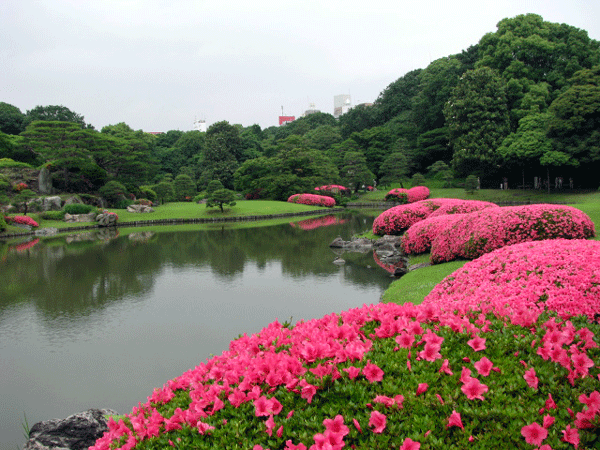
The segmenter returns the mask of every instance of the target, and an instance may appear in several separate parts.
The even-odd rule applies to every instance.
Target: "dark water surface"
[[[335,255],[327,245],[338,235],[346,239],[371,227],[372,218],[356,215],[339,215],[274,226],[230,230],[227,225],[210,230],[184,226],[180,228],[140,228],[86,233],[77,237],[62,236],[9,245],[0,243],[0,450],[16,450],[24,443],[21,425],[25,414],[30,425],[42,420],[61,418],[93,407],[110,408],[125,414],[167,381],[228,348],[229,342],[243,333],[254,334],[277,318],[282,322],[292,317],[294,322],[377,302],[391,281],[390,274],[375,264],[372,254],[345,253],[346,265],[334,265]]]

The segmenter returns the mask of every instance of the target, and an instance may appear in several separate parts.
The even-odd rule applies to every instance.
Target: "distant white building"
[[[336,119],[350,110],[352,106],[351,103],[351,98],[349,94],[342,94],[334,96],[334,110],[333,114]]]
[[[207,130],[206,121],[202,119],[198,120],[195,120],[194,123],[194,130],[196,130],[202,132],[206,132]]]
[[[311,114],[318,113],[321,111],[317,109],[314,103],[310,103],[309,105],[309,109],[304,112],[303,117],[305,117]]]

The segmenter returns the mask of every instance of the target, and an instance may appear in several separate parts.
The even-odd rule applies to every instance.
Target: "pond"
[[[195,225],[94,231],[73,235],[31,240],[18,244],[0,244],[0,391],[3,397],[0,412],[0,450],[13,450],[24,443],[21,426],[25,415],[30,425],[42,420],[60,418],[91,408],[110,408],[125,414],[167,381],[228,348],[229,342],[244,333],[254,334],[276,319],[294,323],[377,302],[393,278],[375,262],[372,253],[344,253],[345,264],[333,264],[336,255],[327,245],[340,235],[344,240],[370,228],[373,219],[366,216],[345,214],[276,225],[233,229],[231,225],[221,225],[212,229]]]

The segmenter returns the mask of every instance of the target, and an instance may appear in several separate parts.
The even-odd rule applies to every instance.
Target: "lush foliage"
[[[336,191],[343,192],[348,191],[348,190],[345,186],[332,184],[330,185],[325,185],[317,187],[315,187],[315,190],[320,191],[334,192]]]
[[[599,242],[562,240],[530,243],[504,248],[474,261],[445,293],[423,305],[382,304],[366,306],[287,327],[275,321],[259,333],[232,341],[229,350],[169,381],[123,419],[109,421],[109,431],[96,442],[93,450],[169,448],[311,449],[372,448],[431,449],[497,448],[542,449],[595,448],[600,444],[600,393],[597,385],[600,374],[599,325],[577,314],[597,312],[600,253]],[[491,300],[482,294],[479,304],[468,303],[473,296],[466,294],[464,302],[447,300],[454,290],[491,289],[494,278],[498,287]],[[566,303],[560,300],[561,284],[579,301]],[[557,243],[567,260],[563,262],[555,250]],[[547,287],[547,298],[535,287],[540,284]],[[508,298],[497,295],[508,288],[513,294]],[[522,279],[522,285],[513,287],[514,279]],[[515,247],[514,259],[507,253]]]
[[[222,188],[209,193],[206,199],[206,208],[215,207],[219,207],[222,214],[224,211],[224,206],[230,206],[232,207],[236,205],[235,197],[235,193],[231,190]]]
[[[498,248],[518,243],[538,240],[564,238],[573,239],[583,239],[595,236],[594,224],[587,215],[578,209],[567,206],[541,204],[513,207],[487,208],[463,215],[438,232],[437,237],[431,242],[431,262],[438,263],[460,258],[473,259]]]
[[[0,232],[2,232],[6,230],[7,228],[7,224],[5,220],[3,215],[1,213],[0,216]]]
[[[305,194],[295,194],[289,197],[287,201],[293,203],[298,203],[307,205],[331,207],[335,206],[335,200],[331,197],[321,195],[311,194],[303,193]]]

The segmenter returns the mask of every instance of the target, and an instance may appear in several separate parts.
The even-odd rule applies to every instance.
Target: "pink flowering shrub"
[[[293,203],[297,203],[314,206],[318,206],[331,207],[335,206],[335,200],[331,197],[321,195],[302,193],[304,194],[295,194],[289,197],[287,201]]]
[[[320,191],[335,192],[346,191],[349,189],[344,186],[340,185],[335,185],[331,184],[333,185],[325,185],[317,187],[315,187],[315,190]]]
[[[464,215],[439,232],[437,236],[431,243],[431,263],[440,263],[460,258],[473,259],[498,248],[522,242],[550,239],[564,238],[571,239],[583,239],[595,236],[594,224],[588,216],[580,210],[572,207],[560,205],[539,204],[511,207],[487,208]]]
[[[10,217],[6,217],[8,223],[12,223],[26,225],[33,227],[39,227],[39,224],[34,220],[28,216],[14,216]],[[9,221],[8,219],[10,219],[10,222]]]
[[[424,220],[413,224],[404,234],[402,240],[402,245],[403,251],[407,254],[418,254],[430,251],[432,241],[436,238],[440,231],[445,229],[455,222],[462,214],[490,207],[498,207],[494,203],[472,200],[446,199],[445,203],[433,212]]]
[[[565,320],[527,307],[524,297],[513,300],[515,314],[508,317],[491,307],[487,314],[471,309],[461,315],[434,303],[419,305],[377,304],[334,314],[286,328],[276,321],[258,333],[231,341],[229,350],[199,365],[155,390],[146,403],[138,405],[123,419],[109,421],[109,429],[91,450],[176,448],[181,449],[298,449],[313,450],[355,448],[438,449],[495,448],[531,449],[532,444],[549,448],[572,448],[567,442],[576,442],[583,448],[594,448],[600,443],[599,326],[580,317]]]
[[[423,304],[434,304],[446,310],[464,313],[472,309],[485,312],[496,311],[503,315],[514,317],[524,305],[531,315],[538,314],[547,309],[557,312],[560,317],[567,318],[576,315],[586,315],[590,320],[594,320],[595,314],[600,313],[600,241],[590,240],[573,240],[557,239],[522,243],[501,248],[469,262],[438,284],[424,300]]]
[[[430,192],[428,188],[424,186],[417,186],[409,189],[399,188],[392,189],[385,195],[385,200],[394,200],[398,201],[403,204],[408,203],[412,203],[423,200],[429,198]]]
[[[375,218],[373,225],[373,233],[377,235],[397,235],[401,234],[412,225],[426,218],[443,205],[453,199],[436,198],[436,199],[423,200],[410,204],[399,205],[388,209]]]

